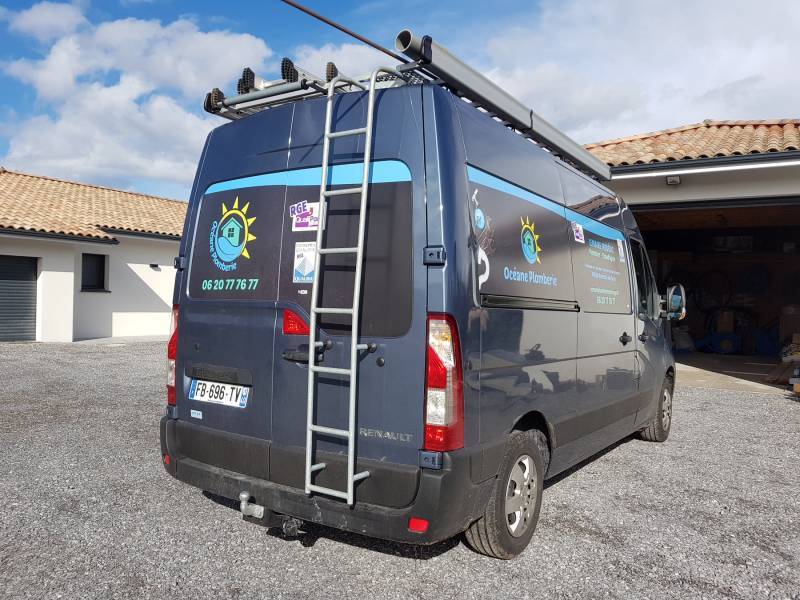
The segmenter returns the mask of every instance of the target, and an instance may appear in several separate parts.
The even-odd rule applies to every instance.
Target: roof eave
[[[119,236],[126,236],[150,239],[157,239],[167,241],[180,241],[182,235],[178,234],[172,234],[141,231],[108,227],[102,227],[102,230],[112,235]]]
[[[112,245],[119,244],[119,241],[113,238],[104,238],[73,234],[68,234],[51,232],[16,228],[6,228],[0,227],[0,234],[13,235],[23,237],[45,238],[46,239],[87,243],[111,244]]]
[[[789,151],[756,153],[743,155],[736,155],[696,159],[687,159],[674,161],[618,166],[611,166],[612,180],[622,175],[633,175],[642,176],[646,173],[655,175],[664,172],[672,172],[677,170],[686,171],[723,167],[734,169],[751,165],[774,163],[779,167],[781,163],[792,164],[800,159],[800,151],[793,150]]]

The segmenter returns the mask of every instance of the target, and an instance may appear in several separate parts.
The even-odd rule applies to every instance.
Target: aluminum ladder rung
[[[323,462],[324,463],[318,463],[311,466],[310,470],[312,473],[315,472],[320,471],[326,468],[327,464]]]
[[[310,427],[313,432],[319,433],[343,438],[347,439],[351,436],[349,430],[340,429],[336,428],[328,427],[320,425],[312,424]]]
[[[334,139],[348,136],[352,136],[366,134],[368,128],[364,127],[359,128],[328,133],[327,136],[330,139]]]
[[[359,187],[344,188],[336,190],[327,190],[322,193],[326,197],[345,195],[357,194],[361,194],[364,186],[357,186]]]
[[[358,247],[341,247],[337,248],[322,248],[318,250],[319,255],[334,254],[339,254],[358,253]]]
[[[324,367],[315,365],[310,368],[312,372],[332,374],[350,376],[352,372],[348,369],[329,367]]]
[[[360,351],[363,350],[369,350],[370,348],[370,344],[362,343],[356,345],[356,349]],[[320,349],[324,347],[327,348],[328,346],[323,342],[319,341],[315,342],[315,347]]]
[[[347,492],[342,492],[342,491],[313,484],[308,484],[307,489],[312,492],[317,492],[322,493],[343,499],[348,501],[348,496]]]
[[[318,307],[311,310],[318,314],[346,314],[353,315],[353,308],[328,308]]]

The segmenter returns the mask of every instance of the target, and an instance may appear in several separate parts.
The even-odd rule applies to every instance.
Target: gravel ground
[[[519,559],[505,563],[475,554],[457,539],[431,548],[404,547],[316,526],[296,539],[285,539],[263,528],[243,522],[237,513],[168,476],[160,466],[157,422],[163,411],[164,344],[139,343],[123,345],[0,344],[0,597],[62,598],[373,597],[481,598],[499,596],[555,598],[800,598],[800,403],[784,395],[677,388],[673,436],[663,445],[628,439],[547,486],[537,533],[530,548]]]

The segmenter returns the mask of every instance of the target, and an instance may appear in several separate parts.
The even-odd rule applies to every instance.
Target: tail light
[[[167,349],[167,403],[174,406],[176,403],[176,389],[175,385],[176,377],[176,361],[178,341],[178,329],[179,305],[174,305],[172,309],[170,333]]]
[[[409,518],[408,525],[408,530],[415,533],[424,533],[428,531],[429,525],[429,521],[426,519],[413,516]]]
[[[430,313],[428,317],[428,336],[425,393],[426,397],[425,416],[425,449],[433,451],[448,451],[463,447],[464,435],[464,414],[461,357],[457,326],[451,315]]]
[[[308,325],[301,316],[289,309],[284,309],[283,314],[283,335],[302,335],[306,336],[310,335],[310,330]]]

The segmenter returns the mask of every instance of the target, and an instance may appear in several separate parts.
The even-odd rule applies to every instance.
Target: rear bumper
[[[474,483],[471,474],[484,455],[480,450],[472,452],[466,449],[444,454],[442,470],[420,469],[415,495],[407,506],[393,507],[359,501],[357,492],[355,505],[351,508],[344,502],[319,495],[308,496],[300,489],[227,469],[185,455],[180,446],[176,420],[163,416],[160,426],[162,455],[170,455],[170,464],[165,466],[166,470],[177,479],[206,491],[237,501],[241,491],[248,491],[254,503],[264,506],[273,512],[320,524],[377,538],[416,544],[432,544],[449,538],[463,531],[484,512],[494,479],[490,478],[480,483]],[[249,453],[251,443],[256,454],[261,441],[216,431],[216,435],[234,437],[240,453]],[[409,532],[408,523],[410,516],[429,520],[429,529],[424,533]],[[390,473],[376,473],[376,479],[385,481],[394,475]],[[381,466],[371,465],[370,470],[373,474]]]

